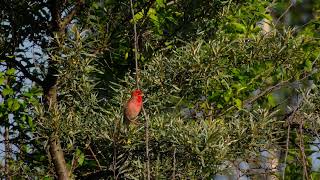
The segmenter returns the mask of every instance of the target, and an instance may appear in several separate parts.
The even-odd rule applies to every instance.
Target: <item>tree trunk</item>
[[[53,58],[49,59],[48,72],[44,81],[43,87],[44,93],[45,104],[48,114],[47,118],[51,118],[52,126],[53,129],[52,134],[49,134],[49,150],[52,161],[54,165],[56,175],[59,180],[65,180],[69,179],[69,171],[67,167],[63,151],[61,145],[59,137],[59,129],[60,119],[55,117],[55,114],[58,106],[57,97],[57,88],[58,90],[57,84],[59,71],[58,70],[57,63]],[[61,17],[62,1],[58,0],[52,0],[48,1],[52,18],[51,22],[52,32],[52,38],[54,38],[57,32],[58,38],[61,36],[62,28],[60,25],[61,21]],[[53,47],[58,47],[55,38],[51,45]]]
[[[65,180],[69,179],[69,171],[67,167],[64,155],[58,135],[59,133],[58,131],[61,118],[56,118],[56,111],[58,103],[57,100],[57,85],[58,75],[57,77],[58,72],[56,68],[56,66],[52,59],[49,63],[49,67],[47,76],[44,82],[44,88],[43,86],[44,91],[45,101],[47,110],[49,113],[48,118],[51,118],[53,131],[49,138],[49,150],[52,161],[54,165],[56,175],[59,180]]]
[[[61,119],[55,117],[55,114],[57,111],[58,104],[57,99],[57,93],[58,89],[57,84],[59,75],[58,64],[52,57],[49,61],[48,72],[44,81],[43,87],[44,93],[45,105],[49,114],[48,118],[51,118],[53,130],[49,137],[49,149],[50,155],[53,161],[55,172],[59,180],[69,179],[69,175],[71,175],[67,167],[63,151],[61,145],[59,137],[59,127]],[[60,47],[55,38],[62,38],[65,33],[65,29],[72,20],[74,16],[80,8],[84,1],[80,0],[76,1],[76,6],[62,19],[62,14],[66,1],[60,0],[49,0],[48,2],[51,15],[52,18],[51,23],[52,30],[51,35],[54,40],[51,45],[51,47]]]
[[[55,169],[55,171],[57,175],[59,180],[65,180],[69,179],[69,173],[66,164],[63,151],[62,150],[60,142],[57,136],[52,135],[49,140],[50,141],[49,145],[49,149],[52,159]]]

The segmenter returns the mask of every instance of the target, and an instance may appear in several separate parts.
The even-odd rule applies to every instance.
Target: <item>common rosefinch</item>
[[[134,90],[131,94],[131,97],[126,104],[124,108],[124,114],[125,122],[129,124],[132,123],[137,124],[136,120],[138,115],[140,112],[142,107],[143,101],[142,97],[143,95],[142,91],[140,89],[136,89],[138,90]]]

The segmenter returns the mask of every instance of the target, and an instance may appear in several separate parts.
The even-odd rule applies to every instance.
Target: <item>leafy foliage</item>
[[[152,179],[162,179],[179,178],[184,179],[213,178],[218,174],[230,174],[235,168],[241,175],[259,179],[261,174],[281,176],[283,169],[287,178],[300,176],[316,178],[317,174],[308,158],[313,152],[309,146],[314,143],[318,136],[319,126],[318,122],[319,46],[317,19],[300,29],[283,27],[269,10],[273,8],[270,1],[193,1],[139,0],[134,2],[135,17],[131,17],[130,1],[22,1],[14,6],[9,2],[1,9],[4,13],[0,27],[1,31],[1,67],[6,71],[0,74],[1,97],[0,108],[1,127],[9,126],[19,141],[18,152],[14,153],[10,167],[22,178],[34,177],[50,179],[56,177],[53,159],[47,151],[52,134],[59,137],[68,169],[75,179],[96,179],[108,177],[123,179],[139,179],[147,177],[145,149],[148,145]],[[129,97],[130,91],[135,88],[133,30],[133,23],[137,25],[139,45],[140,84],[145,96],[144,107],[146,111],[139,116],[140,125],[126,127],[123,122],[123,105]],[[57,72],[53,76],[57,78],[57,105],[46,102],[45,85],[52,83],[48,77],[52,63]],[[271,168],[261,157],[264,151],[280,154]],[[60,5],[58,9],[63,16],[57,32],[56,22],[52,21],[53,9],[52,4]],[[258,22],[264,19],[277,22],[268,33],[262,31]],[[149,144],[146,143],[144,121],[150,119]],[[34,53],[33,59],[29,57],[28,43],[41,50]],[[74,10],[78,10],[69,21],[64,21]],[[238,166],[242,163],[248,164],[247,170]],[[27,77],[38,85],[27,83]],[[13,11],[24,11],[18,15]],[[8,53],[17,55],[9,58]],[[8,176],[7,171],[0,175]],[[60,28],[66,22],[67,26]]]
[[[9,149],[5,148],[8,154],[17,151],[20,153],[14,153],[14,157],[7,158],[6,153],[2,153],[1,156],[2,161],[7,161],[12,172],[11,173],[16,175],[16,177],[27,177],[29,173],[40,174],[44,174],[44,170],[36,169],[42,166],[41,164],[45,162],[46,158],[43,154],[42,147],[35,133],[36,127],[33,118],[33,107],[38,105],[38,98],[41,93],[36,87],[28,90],[23,90],[20,82],[16,80],[16,71],[13,67],[9,69],[4,69],[4,71],[0,73],[0,87],[1,91],[0,98],[0,111],[1,127],[7,127],[9,132],[8,137],[8,142],[3,143],[5,147],[6,143],[10,143]],[[5,175],[1,173],[1,177]]]

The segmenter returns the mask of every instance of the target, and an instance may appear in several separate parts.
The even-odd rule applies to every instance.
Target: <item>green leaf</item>
[[[225,93],[223,97],[224,97],[225,102],[229,102],[231,97],[232,97],[232,90],[230,89],[228,89],[227,93]]]
[[[94,2],[92,5],[93,8],[95,9],[99,9],[99,7],[98,3]]]
[[[4,77],[0,77],[0,85],[2,85],[5,79]]]
[[[152,8],[150,8],[148,12],[148,15],[151,20],[152,21],[154,25],[158,27],[160,24],[159,25],[159,20],[157,16],[156,10]]]
[[[8,109],[12,109],[11,108],[14,102],[12,101],[15,101],[11,98],[8,98],[7,101],[7,105]]]
[[[272,20],[272,16],[269,14],[262,14],[262,16],[268,20]]]
[[[6,73],[6,74],[10,76],[14,75],[14,74],[16,70],[13,68],[11,68],[7,70]]]
[[[76,154],[75,152],[77,159],[78,157],[78,163],[80,167],[83,163],[84,161],[84,159],[85,157],[83,152],[81,150],[77,149],[76,150]]]
[[[21,119],[24,123],[26,120],[26,115],[23,115],[21,118]]]
[[[224,97],[225,102],[229,102],[230,98],[230,96],[226,95]]]
[[[29,115],[28,118],[28,124],[33,130],[34,126],[33,121],[31,117]]]
[[[8,87],[7,86],[4,90],[3,88],[2,94],[3,96],[12,95],[14,93],[12,89]]]
[[[16,100],[15,99],[12,105],[11,110],[12,112],[17,111],[20,107],[20,103]]]
[[[232,22],[234,23],[231,23],[232,28],[236,31],[239,32],[245,32],[246,31],[246,27],[242,24],[236,22]]]
[[[125,55],[125,60],[129,59],[128,58],[128,52],[126,52]]]
[[[78,159],[78,163],[80,167],[82,164],[83,164],[85,156],[84,157],[84,153],[81,153],[79,158]]]
[[[164,7],[165,6],[164,1],[165,0],[156,0],[158,6],[159,4],[160,7]]]
[[[311,178],[312,180],[316,180],[320,179],[320,173],[318,172],[312,172],[311,174]]]
[[[268,95],[267,97],[269,105],[271,105],[273,107],[277,106],[276,105],[276,101],[273,95]]]
[[[129,22],[133,23],[134,20],[134,22],[138,22],[139,20],[143,18],[144,14],[144,10],[143,10],[141,11],[136,14],[135,15],[133,19],[133,21],[132,20]]]
[[[242,101],[241,100],[236,98],[234,101],[235,103],[237,108],[240,109],[242,108]]]
[[[312,70],[312,62],[310,60],[306,60],[305,63],[304,69],[308,72],[311,72]]]

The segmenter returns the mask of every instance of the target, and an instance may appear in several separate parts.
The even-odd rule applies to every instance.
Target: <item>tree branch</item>
[[[73,18],[77,13],[80,8],[81,8],[84,3],[82,0],[78,0],[76,5],[69,13],[66,17],[65,16],[61,22],[60,26],[63,30],[64,29],[66,25],[70,23],[73,19]]]
[[[53,161],[54,167],[55,165],[55,170],[59,180],[68,180],[69,178],[69,174],[68,170],[66,166],[66,163],[63,152],[61,148],[60,142],[58,137],[52,134],[49,140],[49,149],[51,157]]]
[[[250,104],[252,103],[261,97],[273,91],[274,90],[278,89],[286,84],[290,81],[290,79],[285,81],[280,82],[277,84],[273,86],[269,87],[262,92],[258,94],[258,95],[246,100],[245,100],[243,104],[248,105],[246,104]]]
[[[6,63],[12,63],[18,70],[22,72],[25,77],[36,83],[41,86],[43,85],[43,81],[42,81],[38,78],[30,73],[25,66],[24,66],[18,61],[13,58],[11,58],[1,55],[0,57],[1,59],[6,61]]]

